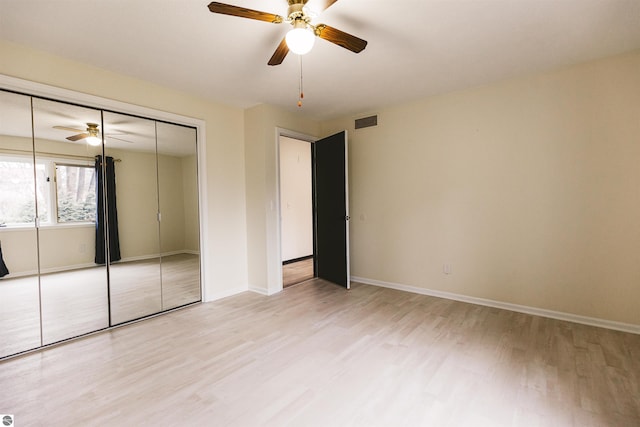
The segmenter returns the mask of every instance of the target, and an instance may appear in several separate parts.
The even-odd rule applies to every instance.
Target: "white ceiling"
[[[262,103],[278,106],[315,119],[326,119],[345,115],[358,116],[389,105],[508,78],[640,49],[640,0],[339,0],[313,22],[327,24],[367,40],[369,44],[361,54],[355,54],[323,40],[317,40],[314,49],[303,58],[305,103],[298,109],[298,59],[291,53],[280,66],[270,67],[267,62],[289,26],[209,13],[207,0],[0,0],[0,38],[23,44],[113,71],[171,87],[226,104],[245,108]],[[282,15],[286,14],[286,0],[229,0],[225,3]]]

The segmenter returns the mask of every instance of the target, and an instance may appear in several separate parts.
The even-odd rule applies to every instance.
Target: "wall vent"
[[[377,115],[367,117],[358,119],[355,120],[355,129],[359,129],[368,127],[377,126]]]

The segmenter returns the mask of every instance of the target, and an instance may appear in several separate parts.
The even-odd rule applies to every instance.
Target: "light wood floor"
[[[108,288],[106,267],[102,266],[40,275],[40,280],[36,276],[0,279],[0,358],[9,355],[109,327],[109,308],[111,308],[111,325],[120,323],[200,300],[199,256],[191,254],[176,254],[162,258],[162,265],[159,258],[113,264],[110,268],[111,283]]]
[[[0,413],[15,414],[17,426],[84,426],[88,425],[175,426],[630,426],[640,426],[640,336],[354,283],[350,292],[317,279],[268,297],[248,292],[211,303],[203,304],[32,354],[0,363]]]
[[[283,265],[283,287],[286,287],[303,282],[314,277],[313,264],[313,258],[309,258],[307,259]]]

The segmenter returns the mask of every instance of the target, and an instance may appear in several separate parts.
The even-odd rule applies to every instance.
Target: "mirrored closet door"
[[[116,324],[161,312],[160,239],[158,217],[158,183],[157,174],[155,121],[119,114],[105,112],[105,173],[106,193],[105,206],[108,218],[110,259],[109,266],[112,323]],[[117,234],[110,232],[117,229]]]
[[[86,334],[201,300],[196,132],[193,128],[0,90],[0,266],[0,358]]]
[[[35,174],[44,174],[43,166],[34,167],[31,109],[31,97],[0,91],[0,357],[32,349],[41,346],[40,307],[40,296],[38,272],[38,258],[37,231],[35,226],[36,210]]]
[[[197,158],[195,129],[166,123],[157,122],[157,150],[160,220],[162,296],[162,308],[165,310],[201,300],[199,234],[197,180]]]
[[[36,187],[39,193],[37,226],[40,269],[40,283],[43,344],[48,344],[101,329],[109,327],[107,270],[104,263],[96,262],[96,253],[103,251],[104,241],[96,240],[96,215],[98,207],[96,193],[98,171],[94,160],[103,150],[99,139],[87,141],[84,137],[95,124],[98,130],[101,122],[101,111],[59,102],[33,98],[34,141],[36,165],[41,165],[45,172],[36,174]]]

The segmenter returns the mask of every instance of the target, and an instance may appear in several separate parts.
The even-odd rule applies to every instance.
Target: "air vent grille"
[[[368,127],[377,126],[377,115],[367,117],[358,119],[355,120],[355,129],[359,129]]]

